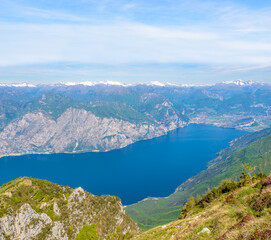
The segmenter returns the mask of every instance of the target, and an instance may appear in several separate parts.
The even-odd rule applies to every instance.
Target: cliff
[[[124,239],[129,238],[140,231],[136,223],[126,214],[119,198],[112,196],[103,195],[99,197],[85,191],[81,188],[71,189],[73,188],[58,185],[44,180],[35,179],[24,177],[15,180],[3,185],[0,189],[0,239],[19,239],[23,240],[32,239],[53,239],[62,240],[74,239],[91,226],[94,230],[88,233],[96,235],[100,239],[114,239],[121,236]]]

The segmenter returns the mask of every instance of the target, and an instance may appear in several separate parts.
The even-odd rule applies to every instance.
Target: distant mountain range
[[[206,86],[190,86],[166,84],[155,82],[148,84],[124,85],[117,82],[100,82],[64,83],[49,85],[17,84],[0,84],[0,156],[39,153],[80,152],[93,151],[108,151],[114,149],[121,148],[140,140],[147,139],[163,135],[169,131],[193,123],[201,123],[224,127],[236,128],[251,131],[256,131],[271,126],[271,86],[267,84],[251,82],[239,81],[227,82]]]
[[[148,83],[147,83],[126,84],[121,82],[115,81],[103,81],[95,82],[91,81],[73,82],[63,82],[51,84],[43,84],[21,83],[0,83],[0,87],[38,87],[47,85],[48,86],[61,86],[59,85],[74,86],[78,85],[89,86],[102,85],[121,86],[126,87],[142,85],[151,86],[156,86],[163,87],[167,86],[184,87],[192,87],[211,86],[223,84],[229,84],[242,86],[257,85],[261,84],[262,85],[269,85],[265,83],[255,82],[251,80],[247,81],[244,81],[240,79],[232,81],[223,81],[222,83],[210,84],[186,84],[182,83],[180,84],[172,83],[168,82],[164,83],[157,81],[152,81]]]
[[[26,85],[0,85],[0,156],[39,153],[78,152],[91,151],[106,151],[124,147],[137,141],[164,135],[169,131],[193,123],[201,123],[240,129],[253,132],[232,141],[229,147],[219,152],[217,157],[208,163],[208,168],[184,182],[169,197],[147,198],[135,204],[123,208],[118,198],[107,196],[98,197],[84,191],[80,188],[74,190],[45,181],[31,178],[20,178],[0,187],[0,238],[41,239],[72,239],[89,234],[95,238],[128,239],[138,234],[134,239],[182,239],[185,235],[189,239],[216,239],[236,239],[234,234],[252,237],[247,239],[262,239],[270,233],[270,201],[266,203],[270,196],[270,179],[241,187],[234,192],[228,192],[211,199],[207,204],[193,206],[184,219],[175,221],[180,214],[181,208],[191,195],[195,197],[207,193],[226,179],[238,181],[244,164],[253,165],[253,174],[262,173],[271,174],[271,117],[271,85],[252,82],[235,81],[206,86],[177,86],[157,83],[126,86],[110,83],[85,84]],[[144,230],[157,227],[141,234],[135,222]],[[263,184],[267,185],[262,192]],[[125,211],[132,217],[132,221]],[[257,228],[253,222],[262,229]]]

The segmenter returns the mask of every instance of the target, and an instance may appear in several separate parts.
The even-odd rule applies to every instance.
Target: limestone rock
[[[6,126],[0,134],[0,156],[36,153],[50,153],[73,152],[96,151],[107,151],[124,147],[137,141],[145,139],[149,139],[164,135],[169,131],[185,125],[176,114],[166,110],[165,117],[158,124],[137,124],[118,119],[110,118],[101,118],[88,111],[81,109],[69,108],[54,121],[50,116],[43,112],[35,112],[26,114],[20,119],[16,119]]]

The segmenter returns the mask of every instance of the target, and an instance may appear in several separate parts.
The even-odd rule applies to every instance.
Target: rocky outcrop
[[[166,124],[137,124],[118,119],[110,118],[101,118],[96,116],[92,113],[83,109],[68,108],[61,116],[55,120],[45,113],[41,112],[29,113],[25,115],[20,119],[16,119],[4,128],[0,135],[0,156],[23,154],[38,153],[82,152],[85,151],[107,151],[124,147],[137,141],[145,139],[149,139],[166,134],[167,132],[185,124],[174,114],[169,117],[173,118]]]
[[[29,204],[23,204],[17,212],[13,211],[6,216],[2,217],[0,220],[0,240],[9,238],[10,239],[16,239],[25,240],[32,239],[42,233],[43,229],[47,226],[52,226],[52,234],[48,235],[48,239],[67,239],[67,235],[64,233],[62,224],[58,222],[54,223],[52,221],[45,213],[38,214],[35,210],[33,210]]]
[[[139,233],[140,231],[137,225],[127,214],[119,198],[112,196],[104,195],[99,197],[85,191],[81,187],[74,189],[57,185],[44,180],[33,179],[29,178],[21,178],[5,185],[0,191],[0,240],[12,239],[21,240],[39,239],[50,240],[65,240],[74,239],[84,226],[89,226],[93,224],[97,227],[97,234],[100,239],[110,239],[117,234],[125,239]],[[5,195],[8,191],[12,196]],[[31,181],[31,185],[27,184]]]

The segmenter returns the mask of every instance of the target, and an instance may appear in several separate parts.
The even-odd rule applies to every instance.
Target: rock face
[[[94,151],[108,151],[113,149],[122,148],[137,141],[145,139],[149,139],[163,135],[169,131],[185,125],[175,114],[171,114],[168,118],[168,123],[164,124],[136,124],[123,120],[111,118],[101,118],[88,111],[81,109],[69,108],[54,121],[48,114],[41,112],[29,113],[25,115],[20,119],[15,120],[6,126],[0,134],[0,152],[1,156],[33,153],[50,153],[71,152]]]
[[[132,236],[140,231],[136,224],[125,212],[120,200],[116,197],[103,195],[99,197],[84,191],[82,188],[72,189],[68,187],[64,187],[42,180],[27,178],[20,178],[2,187],[3,193],[0,194],[0,240],[12,239],[25,240],[36,239],[65,240],[74,239],[79,232],[84,226],[94,224],[97,226],[97,234],[100,239],[109,239],[113,236],[121,236],[123,240]],[[5,193],[9,192],[8,197]],[[67,197],[66,201],[63,196]]]
[[[137,141],[161,136],[174,129],[191,123],[216,125],[214,126],[234,128],[247,131],[258,131],[271,126],[271,86],[253,83],[237,82],[218,84],[211,86],[200,86],[196,87],[164,85],[144,85],[127,86],[100,84],[90,84],[67,85],[63,84],[49,85],[40,85],[35,87],[7,85],[0,85],[0,156],[36,153],[83,152],[92,151],[107,151],[124,147]]]
[[[12,237],[12,239],[26,239],[24,240],[30,239],[35,236],[41,233],[43,228],[47,225],[51,225],[52,221],[45,213],[39,214],[32,209],[29,204],[24,204],[17,212],[13,212],[6,216],[0,219],[0,239],[6,239],[6,237]]]

